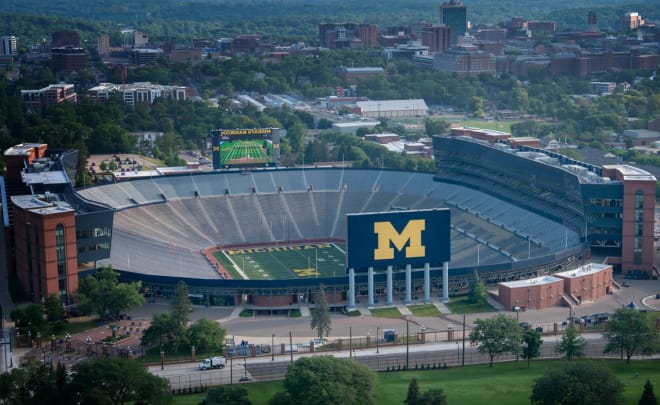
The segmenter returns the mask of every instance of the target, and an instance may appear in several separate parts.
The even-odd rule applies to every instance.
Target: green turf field
[[[341,276],[345,274],[345,251],[343,245],[331,243],[311,243],[302,245],[275,245],[256,247],[229,249],[214,252],[214,256],[234,278],[244,278],[260,280],[287,279]]]
[[[235,141],[225,141],[220,144],[220,149],[221,165],[239,165],[266,164],[272,162],[272,143],[261,140],[239,140]]]

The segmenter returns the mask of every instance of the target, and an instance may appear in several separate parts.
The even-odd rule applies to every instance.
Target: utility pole
[[[466,329],[466,317],[464,312],[463,317],[463,326],[462,345],[462,357],[461,366],[464,367],[465,365],[465,341],[466,335],[465,337]]]

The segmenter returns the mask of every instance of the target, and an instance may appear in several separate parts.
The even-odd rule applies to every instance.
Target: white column
[[[424,301],[425,303],[429,303],[431,301],[430,296],[430,264],[425,262],[424,267]]]
[[[389,305],[393,305],[393,273],[392,275],[393,270],[393,266],[389,265],[391,266],[387,266],[387,300],[386,304]]]
[[[412,302],[411,291],[412,287],[411,274],[411,265],[407,263],[405,270],[405,278],[406,288],[404,304],[408,304]]]
[[[350,310],[355,309],[355,273],[354,268],[349,268],[349,281],[348,302],[348,309]]]
[[[371,307],[375,305],[374,298],[374,272],[373,267],[369,267],[368,270],[368,306]]]
[[[448,262],[444,262],[443,265],[443,271],[442,275],[443,281],[443,285],[442,302],[444,303],[448,303],[449,301],[449,297],[448,292],[449,292],[448,271]]]

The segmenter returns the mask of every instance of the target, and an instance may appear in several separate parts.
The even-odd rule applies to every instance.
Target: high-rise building
[[[645,24],[645,22],[639,14],[638,12],[626,12],[622,18],[621,16],[620,24],[620,28],[624,31],[631,31],[636,29]]]
[[[451,43],[456,45],[458,36],[463,36],[467,31],[467,10],[464,4],[455,0],[451,0],[448,2],[443,3],[439,6],[440,22],[450,27],[452,32]]]
[[[68,46],[64,47],[51,48],[51,52],[52,66],[54,71],[58,72],[63,71],[77,71],[79,72],[85,70],[87,66],[87,53],[83,48]]]
[[[52,34],[51,43],[51,48],[68,47],[73,47],[78,48],[81,44],[80,35],[75,31],[57,31]]]
[[[588,31],[591,32],[598,32],[598,22],[597,15],[596,11],[589,11],[588,14]]]
[[[441,53],[436,54],[434,60],[434,69],[448,73],[454,73],[465,76],[477,76],[482,73],[495,74],[495,57],[491,54],[479,50],[476,46],[470,45],[461,45],[463,46],[452,47]]]
[[[349,23],[343,24],[325,23],[319,25],[319,46],[331,49],[346,48],[370,48],[377,45],[377,30],[375,24],[361,24]]]
[[[110,51],[110,42],[109,35],[107,34],[103,34],[98,38],[97,45],[97,50],[100,55],[104,55],[109,53]]]
[[[450,27],[446,25],[437,25],[422,29],[422,45],[429,46],[429,52],[442,52],[449,48],[452,35],[452,31]]]
[[[0,55],[6,56],[17,55],[17,41],[15,36],[3,36],[2,39],[0,51]]]

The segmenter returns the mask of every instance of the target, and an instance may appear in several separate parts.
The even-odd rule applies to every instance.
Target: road
[[[350,357],[374,370],[384,371],[402,369],[408,364],[410,369],[421,368],[450,368],[465,365],[489,363],[488,355],[478,353],[478,348],[466,341],[464,348],[462,340],[454,342],[450,342],[386,346],[374,346],[353,351],[327,352],[331,356],[346,358]],[[208,386],[243,382],[242,379],[248,381],[266,381],[283,379],[289,364],[299,358],[310,354],[288,354],[274,357],[237,358],[228,360],[227,367],[221,370],[199,371],[196,363],[165,364],[162,370],[160,364],[149,368],[152,373],[168,379],[173,390],[198,386]],[[583,334],[586,341],[586,356],[591,357],[602,357],[605,344],[600,333]],[[561,358],[555,348],[562,335],[546,335],[541,350],[541,358]],[[495,361],[515,361],[517,356],[509,354],[495,358]],[[612,358],[620,358],[615,354]]]

